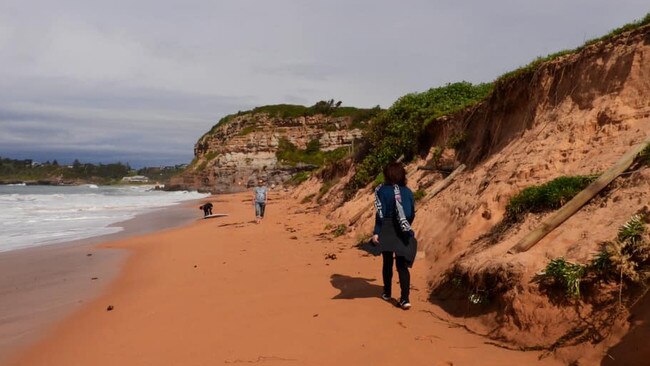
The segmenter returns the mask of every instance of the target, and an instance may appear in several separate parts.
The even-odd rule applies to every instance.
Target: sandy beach
[[[130,220],[113,225],[123,227],[121,232],[69,242],[11,251],[0,253],[0,365],[7,357],[41,338],[46,330],[100,294],[120,272],[129,252],[121,249],[99,249],[96,244],[113,241],[184,225],[195,220],[200,211],[196,210],[197,202],[191,201],[142,214]]]
[[[49,328],[27,349],[12,353],[6,365],[201,365],[246,363],[318,365],[357,365],[361,364],[392,365],[399,363],[418,365],[447,365],[560,364],[551,357],[539,359],[540,352],[516,352],[486,344],[486,338],[468,332],[428,300],[425,260],[416,261],[412,273],[412,310],[404,311],[380,299],[381,289],[380,259],[356,248],[355,238],[344,236],[335,238],[324,229],[327,220],[278,193],[271,194],[266,220],[257,226],[253,221],[250,193],[214,196],[215,212],[229,212],[229,217],[194,222],[179,228],[98,244],[93,253],[125,251],[127,258],[116,277],[93,299],[83,303],[61,321]]]

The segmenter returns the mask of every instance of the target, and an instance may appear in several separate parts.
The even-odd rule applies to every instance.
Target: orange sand
[[[412,311],[403,311],[380,299],[381,288],[380,259],[354,248],[355,238],[323,236],[326,220],[316,214],[306,213],[289,198],[272,195],[265,221],[259,225],[254,224],[250,193],[215,197],[215,212],[229,212],[229,217],[199,221],[184,228],[103,244],[102,248],[125,248],[132,252],[122,273],[104,293],[50,331],[43,340],[10,361],[8,365],[88,366],[117,365],[208,365],[246,363],[313,365],[503,365],[559,365],[552,357],[537,360],[541,353],[510,351],[486,344],[486,339],[442,320],[447,318],[444,312],[427,301],[427,261],[417,260],[412,271]],[[335,253],[336,260],[326,260],[325,255]],[[398,285],[394,283],[394,293],[398,293]]]

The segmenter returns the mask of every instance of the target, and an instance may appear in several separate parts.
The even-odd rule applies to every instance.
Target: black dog
[[[208,203],[205,204],[199,207],[200,210],[201,208],[204,212],[204,216],[212,215],[212,210],[213,204],[208,202]]]

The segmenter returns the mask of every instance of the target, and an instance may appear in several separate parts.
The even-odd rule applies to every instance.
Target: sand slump
[[[469,166],[450,186],[431,200],[419,203],[415,226],[427,259],[419,264],[430,267],[431,300],[446,308],[449,313],[460,318],[468,328],[515,348],[559,350],[556,354],[570,362],[580,357],[588,363],[600,362],[604,351],[618,341],[629,325],[621,314],[611,315],[613,296],[606,285],[577,302],[567,302],[540,288],[534,277],[551,259],[562,256],[574,262],[587,263],[598,249],[600,243],[616,236],[617,229],[639,209],[650,202],[650,169],[644,167],[622,177],[529,251],[514,255],[507,250],[551,213],[527,214],[523,220],[511,227],[496,244],[479,240],[503,219],[508,200],[522,189],[563,176],[599,174],[611,166],[634,145],[644,140],[650,132],[650,28],[645,26],[542,65],[537,71],[521,75],[498,85],[487,101],[455,115],[442,118],[430,124],[422,138],[424,149],[417,160],[408,166],[410,185],[413,189],[429,189],[442,178],[441,173],[416,169],[437,159],[439,166],[465,164]],[[364,237],[372,228],[371,187],[367,187],[345,202],[342,188],[355,171],[353,167],[332,186],[319,205],[336,222],[347,223],[361,211],[361,216],[351,229],[353,237]],[[322,183],[313,179],[295,192],[297,199],[318,192]],[[453,149],[447,147],[449,139],[457,133],[464,133],[464,141]],[[625,301],[634,299],[635,289],[629,289]],[[441,147],[442,157],[434,156],[434,147]]]

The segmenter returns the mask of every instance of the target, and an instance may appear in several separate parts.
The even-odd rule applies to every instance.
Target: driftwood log
[[[535,245],[549,233],[560,225],[574,214],[603,189],[630,167],[636,158],[650,142],[650,136],[642,143],[637,145],[622,157],[616,164],[606,171],[598,178],[552,215],[541,223],[542,224],[523,238],[515,245],[509,249],[508,253],[514,254],[515,253],[525,252]]]

